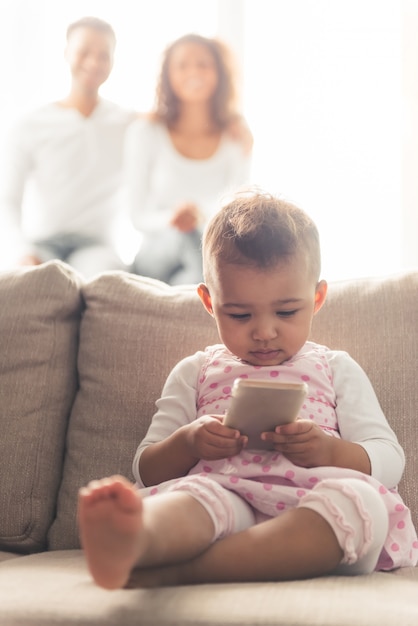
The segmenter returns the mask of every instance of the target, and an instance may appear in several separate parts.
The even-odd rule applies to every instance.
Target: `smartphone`
[[[273,448],[272,443],[264,441],[260,438],[261,432],[274,431],[277,426],[295,421],[308,391],[307,383],[285,383],[273,381],[264,381],[252,379],[243,379],[239,378],[234,381],[230,406],[225,416],[224,424],[231,428],[235,428],[248,437],[247,449],[261,449],[268,450]]]

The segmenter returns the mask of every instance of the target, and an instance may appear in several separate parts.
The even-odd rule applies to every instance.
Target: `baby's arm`
[[[220,459],[237,454],[243,446],[243,440],[238,431],[223,426],[222,420],[210,415],[196,419],[196,396],[197,382],[204,353],[198,353],[183,360],[173,369],[166,382],[161,397],[157,402],[157,412],[154,416],[147,435],[138,448],[133,463],[133,472],[139,486],[149,486],[186,475],[200,459]]]
[[[388,488],[393,488],[398,484],[402,476],[405,464],[405,458],[404,453],[395,433],[390,426],[383,412],[371,383],[363,369],[347,353],[335,351],[330,361],[335,388],[337,392],[337,414],[340,432],[343,440],[359,444],[366,452],[370,460],[371,470],[371,475]]]
[[[327,435],[319,426],[307,420],[301,420],[289,425],[279,427],[274,434],[268,434],[265,438],[272,438],[275,444],[275,448],[297,465],[307,467],[324,466],[329,465],[354,469],[373,476],[388,487],[394,487],[399,481],[402,475],[404,464],[404,454],[395,434],[390,427],[383,413],[368,377],[359,365],[345,352],[331,352],[330,364],[336,396],[336,409],[341,439]]]
[[[304,467],[333,466],[353,469],[371,475],[371,464],[367,453],[363,447],[357,443],[330,436],[316,423],[305,419],[289,424],[277,427],[274,434],[266,433],[265,438],[274,441],[274,449],[280,452],[296,465]]]

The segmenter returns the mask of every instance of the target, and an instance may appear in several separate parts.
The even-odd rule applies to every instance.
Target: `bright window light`
[[[401,29],[399,4],[390,0],[132,0],[1,0],[0,5],[0,54],[10,62],[2,65],[4,91],[0,105],[0,140],[14,119],[25,111],[66,94],[69,80],[63,57],[66,27],[72,21],[86,15],[96,15],[107,20],[114,26],[118,39],[114,71],[102,91],[103,96],[144,112],[152,106],[156,76],[162,52],[168,42],[187,32],[196,32],[210,36],[220,33],[238,52],[243,85],[243,112],[254,134],[253,182],[269,191],[280,194],[302,206],[316,221],[320,230],[323,250],[323,275],[329,280],[397,271],[400,267],[401,234],[401,88]]]
[[[303,207],[315,220],[321,233],[324,277],[331,279],[385,273],[400,267],[401,191],[401,101],[400,78],[401,74],[400,15],[398,3],[391,0],[246,0],[245,59],[245,112],[255,135],[254,178],[268,189],[280,193]]]

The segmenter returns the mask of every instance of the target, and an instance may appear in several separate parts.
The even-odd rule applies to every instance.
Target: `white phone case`
[[[260,433],[273,430],[278,426],[295,420],[306,396],[308,388],[305,383],[286,383],[248,379],[236,379],[233,386],[231,403],[224,420],[225,425],[239,430],[241,434],[248,436],[248,449],[272,449],[272,443],[261,440]]]

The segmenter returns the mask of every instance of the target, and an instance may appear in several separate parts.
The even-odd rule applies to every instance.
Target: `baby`
[[[320,244],[316,226],[303,211],[289,203],[260,192],[238,195],[212,218],[205,231],[203,241],[204,282],[197,287],[204,308],[215,318],[221,342],[180,361],[169,374],[147,435],[138,447],[133,464],[136,486],[119,475],[90,483],[79,494],[79,519],[81,540],[92,576],[98,584],[108,589],[126,586],[134,568],[141,586],[206,582],[284,580],[336,573],[358,574],[416,564],[418,543],[410,514],[396,490],[404,468],[404,454],[381,409],[367,375],[349,355],[309,341],[312,321],[326,299],[327,285],[320,277]],[[274,448],[270,450],[249,449],[245,435],[223,424],[235,378],[278,380],[308,383],[308,395],[297,420],[260,435]]]

